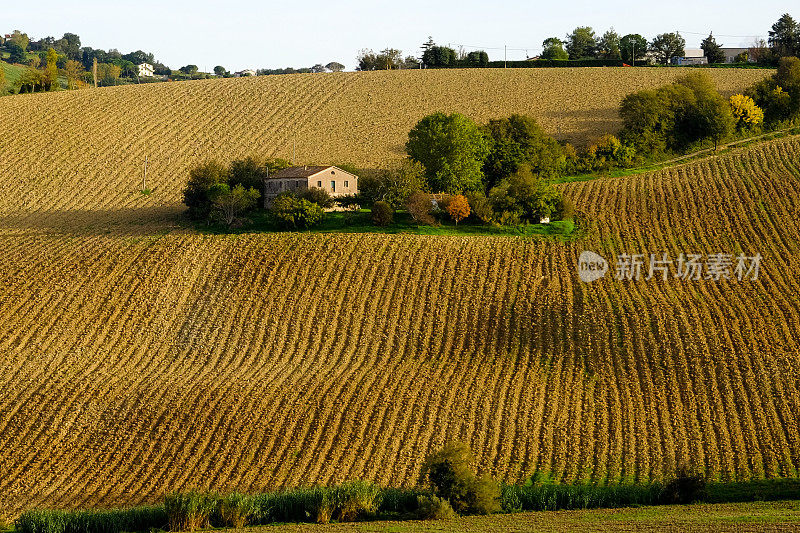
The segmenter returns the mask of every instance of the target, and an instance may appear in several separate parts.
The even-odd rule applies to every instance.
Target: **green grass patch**
[[[2,94],[4,89],[11,89],[22,74],[24,67],[10,64],[4,61],[0,61],[0,68],[2,68],[5,73],[5,79],[6,83],[5,88],[0,87],[0,94]]]
[[[217,224],[199,224],[195,227],[204,233],[229,234],[261,232],[268,233],[296,232],[305,233],[366,233],[447,236],[513,236],[530,238],[551,237],[566,241],[583,236],[581,221],[572,219],[551,222],[547,224],[525,224],[517,226],[497,226],[471,221],[463,221],[457,225],[448,220],[440,221],[439,225],[426,225],[415,222],[408,213],[401,211],[395,214],[393,223],[386,226],[377,226],[372,222],[370,211],[365,209],[353,212],[343,211],[326,212],[323,221],[318,225],[309,229],[288,229],[277,227],[271,219],[268,212],[259,209],[249,214],[250,223],[238,228],[230,228]]]

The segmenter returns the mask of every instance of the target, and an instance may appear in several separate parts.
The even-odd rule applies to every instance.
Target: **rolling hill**
[[[190,157],[237,155],[287,138],[266,120],[281,115],[277,90],[303,96],[291,109],[307,132],[338,108],[340,124],[366,124],[371,113],[343,105],[359,87],[406,87],[424,73],[370,73],[355,75],[230,80],[0,98],[2,126],[14,134],[0,137],[0,247],[0,508],[8,517],[32,506],[67,507],[140,503],[177,489],[251,490],[361,478],[388,484],[413,484],[425,453],[446,441],[461,438],[475,450],[482,470],[512,482],[540,470],[559,480],[644,481],[671,475],[679,464],[691,464],[718,480],[797,475],[800,464],[800,295],[800,140],[793,136],[657,172],[567,184],[562,187],[590,222],[585,239],[569,242],[497,237],[431,237],[410,235],[285,233],[222,236],[199,234],[180,222],[178,196]],[[615,280],[612,275],[617,253],[682,253],[763,255],[758,280]],[[529,92],[518,88],[519,80],[569,73],[489,72],[513,97],[498,92],[496,103],[455,98],[473,72],[437,71],[433,79],[450,79],[425,106],[444,103],[480,118],[527,108]],[[612,273],[590,285],[577,280],[577,259],[582,250],[593,250],[612,262]],[[160,150],[157,190],[147,198],[136,190],[143,153]],[[315,148],[310,138],[300,145],[304,157],[336,158],[329,131]],[[630,88],[646,83],[628,68]],[[373,134],[375,145],[400,133]],[[595,112],[612,109],[616,98],[608,98]],[[377,120],[375,132],[399,124]],[[604,75],[575,71],[576,80]],[[119,98],[133,102],[121,112]],[[646,71],[666,76],[674,70]]]

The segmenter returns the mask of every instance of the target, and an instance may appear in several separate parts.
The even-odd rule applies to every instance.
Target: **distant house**
[[[148,63],[143,63],[138,65],[137,64],[138,74],[139,77],[154,77],[154,66]]]
[[[708,64],[708,61],[702,49],[684,49],[684,56],[672,58],[671,63],[677,65],[699,65]]]
[[[255,76],[257,75],[256,71],[255,71],[251,69],[245,69],[245,70],[237,72],[235,72],[234,77],[248,77]]]
[[[274,198],[284,192],[302,189],[317,188],[327,191],[332,197],[352,195],[358,193],[358,176],[334,166],[298,166],[281,170],[263,180],[264,190],[264,207],[268,208]]]
[[[742,53],[748,53],[750,48],[742,48],[724,47],[720,49],[725,55],[725,63],[733,63],[736,61],[736,57]]]

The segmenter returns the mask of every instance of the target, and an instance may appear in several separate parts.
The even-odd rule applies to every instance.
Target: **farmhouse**
[[[154,66],[148,63],[143,63],[138,65],[137,64],[138,74],[139,77],[154,77]]]
[[[334,166],[297,166],[281,170],[263,180],[264,198],[264,205],[267,209],[274,198],[284,192],[300,189],[317,188],[327,191],[333,197],[351,195],[358,193],[358,176]]]

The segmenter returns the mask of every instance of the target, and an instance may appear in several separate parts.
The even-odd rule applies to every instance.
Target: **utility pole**
[[[96,90],[97,86],[97,57],[93,58],[93,64],[92,68],[93,78],[94,87]]]
[[[635,41],[632,40],[632,66],[636,67],[635,66]]]
[[[507,68],[507,45],[504,45],[504,68]]]

